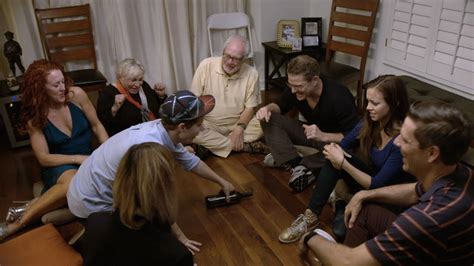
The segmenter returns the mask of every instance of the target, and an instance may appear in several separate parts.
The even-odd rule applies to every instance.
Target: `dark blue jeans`
[[[358,191],[364,188],[356,181],[346,172],[342,170],[338,170],[333,167],[329,160],[326,160],[320,172],[316,182],[316,185],[309,203],[308,207],[314,214],[320,215],[324,207],[327,202],[332,191],[335,187],[338,180],[342,178],[350,189],[352,193],[356,193]],[[355,167],[364,172],[372,176],[373,169],[360,159],[352,155],[352,158],[346,158],[347,161]]]

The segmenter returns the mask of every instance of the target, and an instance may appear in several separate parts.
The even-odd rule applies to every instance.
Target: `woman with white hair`
[[[144,81],[145,68],[138,60],[131,58],[127,58],[118,63],[116,71],[117,80],[103,89],[100,93],[97,105],[97,113],[100,120],[108,132],[109,137],[133,125],[156,119],[158,116],[159,107],[166,97],[165,86],[161,83],[156,83],[153,89],[148,83]]]

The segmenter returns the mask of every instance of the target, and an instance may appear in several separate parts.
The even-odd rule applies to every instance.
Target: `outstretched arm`
[[[192,169],[192,171],[200,176],[213,182],[220,185],[222,189],[226,196],[227,197],[229,196],[231,192],[235,190],[235,188],[232,184],[221,177],[214,172],[208,165],[201,161],[199,161],[198,165]]]
[[[203,245],[199,242],[192,240],[188,239],[177,224],[178,223],[174,223],[171,227],[173,233],[180,242],[184,244],[189,251],[194,255],[194,252],[198,252],[200,251],[199,246]]]

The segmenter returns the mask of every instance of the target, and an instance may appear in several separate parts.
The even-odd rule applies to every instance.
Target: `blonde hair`
[[[137,60],[133,58],[126,58],[119,62],[117,66],[116,73],[117,79],[128,78],[129,78],[136,75],[144,75],[145,73],[145,67]]]
[[[132,229],[139,229],[147,222],[159,222],[162,224],[173,224],[176,219],[178,202],[177,200],[176,185],[173,177],[175,170],[175,161],[170,151],[160,144],[148,142],[146,143],[138,144],[131,147],[120,161],[113,187],[114,208],[119,211],[121,222],[126,226]]]

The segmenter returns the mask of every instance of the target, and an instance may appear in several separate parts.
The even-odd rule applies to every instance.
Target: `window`
[[[445,0],[441,1],[427,0],[397,0],[393,2],[392,25],[387,41],[385,63],[415,74],[422,75],[430,79],[454,88],[463,95],[472,99],[474,95],[474,0]]]

